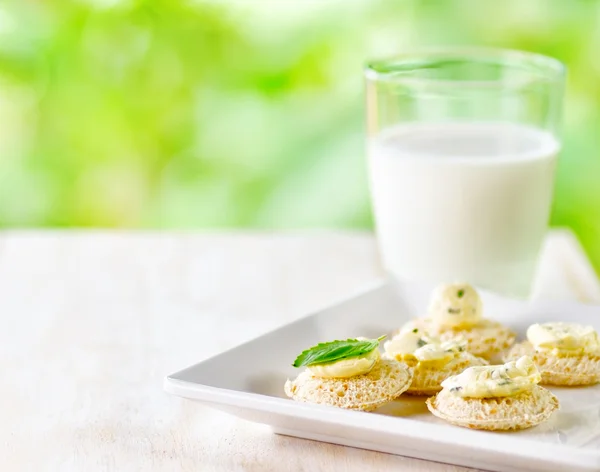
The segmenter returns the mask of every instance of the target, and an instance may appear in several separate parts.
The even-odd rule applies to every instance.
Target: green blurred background
[[[234,228],[371,228],[364,162],[362,64],[366,58],[390,55],[418,45],[471,44],[517,48],[552,55],[567,63],[569,70],[564,139],[552,224],[573,227],[600,269],[600,2],[569,0],[346,1],[257,0],[212,2],[91,0],[67,1],[16,0],[0,3],[0,226],[7,227]]]

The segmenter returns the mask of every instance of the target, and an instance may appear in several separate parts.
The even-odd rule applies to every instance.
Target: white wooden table
[[[0,232],[0,471],[182,471],[281,470],[290,471],[349,470],[458,471],[467,469],[275,435],[266,427],[245,422],[191,402],[169,396],[162,391],[162,378],[168,373],[198,361],[283,324],[363,286],[381,275],[372,236],[362,233],[311,232],[287,234],[247,233],[232,234],[91,232]],[[559,298],[575,297],[587,302],[600,302],[600,286],[571,233],[553,233],[547,242],[537,289],[538,295]]]

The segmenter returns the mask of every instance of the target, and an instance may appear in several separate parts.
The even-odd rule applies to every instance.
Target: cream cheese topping
[[[424,334],[417,329],[410,331],[405,331],[400,333],[395,337],[384,344],[384,350],[388,356],[398,359],[406,360],[414,358],[420,362],[437,363],[441,364],[446,363],[453,359],[456,355],[464,349],[465,342],[449,341],[441,343],[440,341]]]
[[[554,351],[561,353],[600,354],[600,341],[597,333],[592,326],[587,326],[573,323],[555,322],[540,324],[534,324],[529,327],[527,331],[527,338],[537,351]]]
[[[418,349],[428,343],[428,342],[417,328],[407,331],[401,332],[390,340],[384,343],[384,350],[388,355],[399,354],[411,354]]]
[[[435,324],[440,326],[455,327],[467,327],[475,325],[482,319],[482,302],[477,292],[471,285],[464,283],[457,283],[453,284],[444,284],[437,287],[432,296],[430,305],[429,314]]]
[[[326,378],[347,378],[368,373],[380,358],[379,348],[361,356],[325,363],[308,366],[307,368],[314,376]]]
[[[442,387],[453,394],[461,397],[480,398],[505,397],[512,396],[531,389],[541,381],[541,376],[531,358],[527,356],[523,356],[516,361],[510,362],[503,365],[485,366],[476,366],[465,369],[462,373],[448,378],[441,383]]]

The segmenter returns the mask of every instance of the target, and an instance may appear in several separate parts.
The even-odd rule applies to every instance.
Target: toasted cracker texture
[[[308,369],[303,372],[295,379],[286,381],[284,389],[287,396],[297,401],[328,405],[346,409],[368,411],[375,409],[394,399],[404,392],[410,385],[413,374],[412,370],[406,364],[387,359],[381,359],[375,365],[371,371],[366,374],[348,378],[324,378],[313,376]]]
[[[541,384],[560,386],[579,386],[592,385],[600,382],[600,356],[585,354],[570,355],[553,353],[544,351],[536,351],[529,341],[525,341],[515,345],[508,351],[504,357],[506,362],[517,359],[523,355],[531,356],[542,376]]]
[[[452,424],[473,429],[492,430],[518,430],[533,427],[549,419],[552,414],[559,408],[559,403],[556,397],[548,390],[535,384],[532,390],[514,396],[491,398],[465,398],[454,395],[447,390],[443,390],[435,396],[427,399],[426,404],[432,414]]]

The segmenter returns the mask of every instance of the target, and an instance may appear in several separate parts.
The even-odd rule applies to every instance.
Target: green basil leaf
[[[369,353],[378,347],[380,342],[386,336],[382,336],[377,339],[362,340],[352,339],[331,341],[331,342],[320,343],[302,352],[296,359],[292,365],[295,367],[307,366],[326,363],[349,358],[358,357]]]

